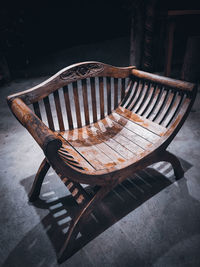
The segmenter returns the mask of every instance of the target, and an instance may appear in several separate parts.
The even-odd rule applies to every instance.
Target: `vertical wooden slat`
[[[121,101],[120,102],[124,99],[125,95],[125,78],[123,78],[121,82]]]
[[[180,101],[177,107],[176,108],[176,109],[173,115],[165,127],[169,127],[169,125],[173,122],[175,122],[173,121],[177,118],[177,114],[178,115],[180,110],[182,106],[185,102],[185,100],[187,100],[186,94],[182,94],[181,97]]]
[[[73,82],[73,90],[74,96],[75,108],[76,112],[77,124],[78,128],[81,128],[82,126],[80,111],[80,106],[78,92],[78,86],[77,82]]]
[[[96,122],[97,120],[97,112],[96,97],[96,90],[95,83],[95,79],[93,76],[91,79],[90,77],[91,91],[92,102],[93,118],[93,122]]]
[[[156,91],[157,87],[156,84],[150,83],[150,92],[151,92],[148,97],[147,100],[147,102],[144,109],[143,110],[140,115],[143,116],[147,117],[146,116],[146,113],[147,115],[150,108],[151,108],[151,104],[154,98]]]
[[[153,119],[152,120],[156,122],[157,122],[162,114],[163,110],[165,107],[171,94],[171,90],[167,90],[165,95],[162,101],[163,102],[159,101],[163,104],[161,104],[157,113]],[[150,112],[149,115],[146,117],[149,118]]]
[[[66,109],[67,116],[69,128],[70,130],[73,129],[73,124],[71,110],[70,103],[69,94],[69,90],[68,86],[64,86],[63,89],[64,96]]]
[[[163,98],[163,92],[164,88],[163,90],[162,86],[158,85],[156,85],[156,89],[155,94],[152,101],[150,106],[149,107],[148,115],[147,115],[150,120],[151,120],[152,117],[155,116],[156,112],[157,109],[158,111],[159,107],[159,103],[162,96]]]
[[[135,91],[136,83],[137,82],[130,80],[125,92],[125,96],[122,102],[121,101],[121,106],[125,106],[125,105],[131,94],[134,89]]]
[[[183,98],[183,94],[180,94],[180,92],[178,92],[176,98],[175,103],[174,103],[172,108],[170,112],[167,116],[165,120],[163,121],[162,126],[166,127],[170,122],[174,116],[177,110],[180,105]]]
[[[56,108],[57,115],[59,126],[60,131],[64,131],[65,130],[63,120],[61,106],[59,96],[58,90],[57,90],[52,94],[54,95],[54,99]]]
[[[135,112],[137,113],[141,110],[140,109],[144,107],[145,103],[149,93],[150,87],[150,83],[146,82],[145,81],[146,93],[144,95],[142,100],[139,106]]]
[[[89,115],[88,100],[88,92],[87,88],[86,79],[82,80],[82,86],[83,100],[84,108],[85,120],[85,124],[88,125],[90,124]]]
[[[170,101],[169,102],[167,107],[166,105],[166,109],[165,112],[162,113],[164,113],[162,119],[161,118],[159,124],[162,124],[164,120],[165,120],[167,116],[170,112],[172,108],[174,105],[175,100],[178,94],[177,92],[173,92],[172,95],[174,96],[172,96]]]
[[[37,115],[40,120],[41,120],[41,114],[39,104],[40,103],[37,102],[33,103],[33,106],[35,114]]]
[[[139,92],[136,99],[135,99],[134,103],[131,104],[129,108],[130,110],[134,110],[134,109],[141,98],[142,94],[144,90],[144,88],[145,82],[143,81],[141,81],[141,86],[140,84]]]
[[[137,83],[136,84],[135,89],[132,95],[128,100],[125,107],[127,110],[130,106],[132,107],[134,103],[137,98],[140,91],[140,87],[141,85],[139,80],[135,82]]]
[[[103,119],[105,117],[104,112],[104,90],[103,77],[99,77],[99,87],[100,103],[100,118]]]
[[[53,120],[51,109],[48,95],[47,97],[46,97],[43,99],[45,107],[45,109],[46,113],[49,126],[50,129],[54,131],[55,130]]]
[[[106,84],[107,86],[107,111],[109,115],[111,112],[111,78],[109,77],[106,78],[107,82]]]
[[[117,108],[118,104],[118,79],[116,78],[114,78],[114,109]]]

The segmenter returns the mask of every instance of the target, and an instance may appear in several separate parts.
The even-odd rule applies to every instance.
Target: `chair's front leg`
[[[32,202],[36,201],[38,199],[40,192],[43,180],[50,167],[50,165],[47,161],[45,157],[41,164],[38,170],[33,183],[31,190],[29,194],[29,201]]]
[[[93,210],[96,204],[102,200],[105,196],[114,186],[105,186],[100,188],[92,198],[84,205],[83,206],[81,210],[74,219],[72,219],[70,226],[67,233],[67,238],[64,244],[59,253],[58,258],[58,262],[61,263],[65,261],[67,259],[73,254],[74,246],[74,242],[79,232],[80,221],[81,223],[86,220]]]
[[[183,177],[184,175],[184,171],[178,158],[174,155],[168,151],[165,151],[163,155],[163,160],[168,162],[171,163],[171,164],[173,168],[176,179],[177,180]]]

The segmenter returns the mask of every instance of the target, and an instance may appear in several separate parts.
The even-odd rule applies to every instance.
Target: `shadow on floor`
[[[71,219],[79,208],[76,203],[70,195],[63,196],[63,188],[65,188],[62,183],[57,186],[57,176],[52,174],[47,176],[44,182],[45,184],[46,182],[45,189],[43,185],[42,197],[33,204],[42,224],[38,224],[20,243],[11,253],[3,266],[18,266],[17,263],[20,259],[20,266],[54,266],[53,264],[56,264],[56,256],[51,254],[48,258],[42,257],[44,250],[48,248],[40,246],[45,242],[40,239],[48,237],[57,255],[65,240],[66,235]],[[171,165],[167,163],[153,164],[154,168],[150,167],[140,172],[129,178],[109,193],[104,199],[95,209],[87,223],[80,228],[80,232],[76,240],[76,249],[75,253],[92,240],[122,218],[134,210],[147,200],[151,198],[162,190],[170,185],[175,181]],[[29,190],[34,177],[33,176],[25,179],[21,182],[28,194]],[[34,246],[34,262],[37,262],[37,265],[31,265],[29,256]],[[186,172],[192,165],[185,161],[181,160],[182,166]],[[23,251],[23,265],[18,253]],[[42,236],[40,228],[42,225],[44,230]],[[87,187],[87,191],[92,191],[92,187]],[[44,216],[44,211],[48,214]],[[15,265],[11,264],[15,261]],[[186,189],[186,194],[188,194]]]

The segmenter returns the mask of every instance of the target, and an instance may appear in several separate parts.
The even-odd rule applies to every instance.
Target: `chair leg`
[[[32,202],[36,201],[38,199],[40,192],[43,180],[50,167],[49,163],[47,162],[46,157],[42,162],[38,170],[33,183],[31,190],[29,194],[29,201]]]
[[[168,162],[171,163],[171,164],[173,168],[176,179],[177,180],[178,180],[184,176],[184,171],[179,160],[176,156],[171,153],[167,151],[165,151],[163,155],[163,160]]]
[[[58,263],[62,263],[63,262],[71,256],[73,255],[74,251],[74,243],[77,236],[79,232],[80,222],[82,222],[86,220],[93,210],[95,205],[105,197],[105,195],[114,187],[101,187],[96,194],[92,197],[90,201],[89,201],[85,204],[77,215],[74,219],[72,219],[70,226],[67,233],[67,238],[64,244],[59,253],[58,258]]]

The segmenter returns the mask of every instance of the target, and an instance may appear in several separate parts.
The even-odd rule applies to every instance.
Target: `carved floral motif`
[[[101,64],[95,63],[88,63],[88,64],[77,66],[70,69],[60,75],[61,79],[67,80],[71,82],[76,80],[79,79],[83,79],[83,78],[95,76],[96,74],[102,72],[104,68],[105,67]]]

